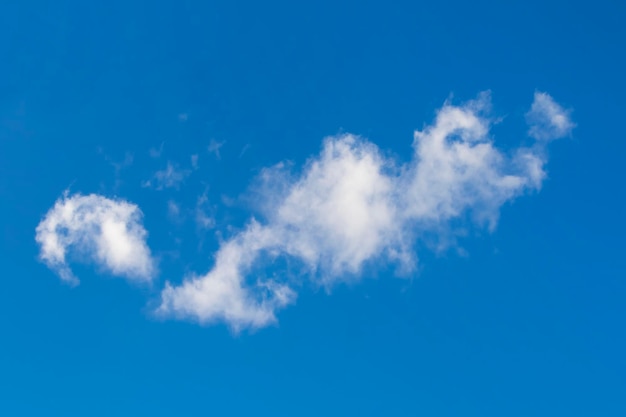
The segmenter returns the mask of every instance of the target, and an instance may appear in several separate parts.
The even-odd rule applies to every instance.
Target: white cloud
[[[157,312],[164,314],[169,314],[179,317],[194,317],[201,322],[209,323],[221,320],[229,323],[236,332],[245,327],[261,327],[275,321],[275,311],[293,301],[296,293],[286,285],[278,283],[271,279],[259,280],[249,283],[244,282],[261,250],[273,243],[268,241],[276,238],[272,231],[253,222],[244,232],[224,244],[216,255],[215,265],[212,270],[202,277],[190,277],[182,286],[173,287],[168,283],[162,293],[162,304]]]
[[[146,242],[147,233],[141,224],[142,214],[137,205],[121,200],[114,200],[95,194],[85,196],[78,194],[70,196],[66,192],[48,212],[36,229],[36,240],[40,247],[40,259],[65,281],[71,284],[78,284],[78,280],[74,275],[68,265],[68,254],[75,255],[84,260],[92,262],[111,274],[124,277],[131,281],[148,282],[155,276],[156,266]]]
[[[287,185],[285,196],[268,210],[269,229],[274,234],[280,235],[281,250],[304,261],[312,270],[320,273],[324,279],[339,279],[347,274],[357,274],[363,262],[376,256],[395,245],[399,231],[397,218],[401,215],[396,204],[394,177],[384,170],[394,170],[392,163],[384,159],[374,145],[351,135],[326,139],[321,154],[309,162],[301,178]]]
[[[224,321],[235,330],[263,327],[276,321],[275,311],[295,301],[297,284],[289,275],[264,277],[262,265],[279,257],[293,259],[304,268],[307,276],[327,287],[344,280],[357,280],[365,266],[374,266],[377,260],[393,262],[403,271],[410,271],[417,264],[414,245],[431,235],[440,236],[443,244],[454,223],[469,218],[478,226],[495,227],[501,206],[528,190],[538,189],[545,177],[544,166],[546,159],[542,141],[507,155],[495,148],[489,134],[492,121],[489,117],[490,95],[484,92],[475,100],[458,107],[446,102],[438,112],[433,124],[415,132],[413,145],[414,153],[411,163],[401,164],[384,156],[374,144],[351,134],[327,138],[319,155],[309,160],[299,176],[291,177],[282,164],[262,172],[262,204],[265,217],[262,223],[253,219],[242,231],[223,243],[216,254],[214,267],[207,274],[187,277],[180,286],[166,285],[158,311],[161,315],[192,319],[204,323]],[[536,95],[530,115],[546,108],[561,109],[546,95],[539,95],[539,106]],[[551,138],[563,135],[568,125],[557,118],[561,130],[551,132]],[[540,138],[531,128],[532,137]]]
[[[142,183],[142,187],[151,187],[157,190],[161,190],[165,188],[173,188],[178,189],[183,181],[191,174],[191,170],[186,170],[180,169],[175,165],[170,162],[168,162],[165,169],[155,172],[151,180],[148,180]]]
[[[529,136],[539,140],[550,140],[568,136],[576,125],[570,119],[571,110],[566,110],[553,100],[549,94],[541,92],[535,92],[534,99],[530,110],[526,115],[529,126]]]

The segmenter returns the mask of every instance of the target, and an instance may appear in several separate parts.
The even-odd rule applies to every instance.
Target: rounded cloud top
[[[404,273],[414,270],[418,260],[416,249],[420,242],[433,244],[438,248],[454,245],[455,227],[468,221],[478,227],[496,228],[502,205],[528,192],[539,190],[546,177],[547,146],[551,140],[569,135],[575,126],[566,110],[545,93],[537,92],[526,118],[531,143],[506,152],[497,148],[490,132],[494,120],[489,115],[491,104],[489,92],[483,92],[476,99],[457,106],[447,101],[438,111],[433,122],[414,132],[412,157],[405,164],[387,156],[373,143],[364,138],[349,134],[326,138],[318,155],[312,156],[297,175],[289,175],[282,164],[262,171],[259,200],[263,201],[265,216],[261,219],[250,218],[246,225],[221,242],[210,269],[200,274],[189,274],[179,283],[165,283],[156,312],[161,316],[192,320],[205,324],[223,321],[234,330],[264,327],[277,321],[275,312],[295,302],[302,277],[328,288],[338,282],[357,281],[365,269],[391,263]],[[66,194],[56,202],[37,228],[36,239],[40,246],[40,258],[64,280],[74,284],[78,282],[67,263],[68,254],[93,263],[104,270],[132,281],[150,281],[155,275],[155,263],[146,242],[147,234],[141,223],[142,213],[134,204],[97,195]],[[295,278],[283,270],[266,276],[262,266],[280,257],[293,260],[299,272]],[[179,184],[184,177],[169,165],[166,174],[155,174],[158,189]]]
[[[146,242],[147,233],[142,224],[142,213],[137,205],[121,200],[115,200],[93,194],[85,196],[78,194],[70,195],[66,192],[48,212],[36,229],[36,240],[40,247],[40,259],[58,274],[62,280],[75,285],[79,283],[68,264],[68,254],[83,260],[92,262],[104,270],[114,275],[124,277],[132,281],[148,282],[155,276],[156,266]]]

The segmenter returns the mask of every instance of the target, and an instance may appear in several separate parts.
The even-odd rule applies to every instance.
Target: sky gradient
[[[103,6],[70,1],[23,1],[0,5],[0,240],[3,287],[0,304],[0,414],[13,416],[206,415],[319,416],[622,416],[626,412],[625,299],[624,143],[621,122],[625,110],[624,5],[602,0],[592,6],[568,2],[442,2],[426,4],[322,1],[304,5],[288,2],[110,2]]]

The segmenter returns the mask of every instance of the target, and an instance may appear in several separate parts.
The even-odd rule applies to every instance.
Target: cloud
[[[236,331],[246,328],[259,328],[276,322],[276,311],[296,301],[297,274],[267,275],[264,267],[280,259],[289,259],[301,268],[301,275],[327,288],[341,281],[358,280],[365,268],[374,268],[381,262],[395,264],[399,273],[412,271],[417,264],[416,246],[435,237],[439,246],[448,245],[456,224],[466,222],[493,230],[497,223],[501,206],[528,191],[539,189],[545,177],[546,152],[544,148],[545,130],[537,130],[539,115],[549,115],[549,139],[567,135],[573,125],[560,117],[564,112],[547,94],[537,93],[529,115],[530,135],[539,141],[506,154],[496,148],[489,133],[493,120],[489,117],[490,95],[482,92],[477,99],[459,106],[446,102],[436,115],[435,122],[414,133],[413,156],[410,162],[402,164],[387,156],[374,144],[361,137],[347,134],[328,138],[324,141],[320,154],[310,159],[299,174],[292,174],[284,163],[261,172],[258,197],[263,215],[261,220],[253,219],[238,233],[222,244],[216,254],[213,268],[205,274],[188,276],[179,287],[168,283],[161,295],[161,304],[157,311],[160,315],[194,320],[202,323],[225,322]]]
[[[526,114],[527,122],[529,125],[528,135],[538,140],[550,140],[562,137],[568,136],[576,125],[570,119],[571,110],[566,110],[553,100],[549,94],[541,92],[535,92],[533,102],[530,111]]]
[[[150,282],[156,273],[156,266],[146,242],[147,233],[141,223],[142,214],[138,206],[123,200],[115,200],[93,194],[85,196],[78,194],[70,196],[66,192],[47,213],[36,229],[36,241],[40,247],[40,260],[59,275],[62,280],[74,285],[79,283],[68,265],[68,254],[77,256],[83,260],[92,262],[104,270],[114,275],[124,277],[130,281],[139,282]]]
[[[221,159],[220,150],[225,143],[224,141],[219,142],[213,139],[212,138],[207,148],[208,152],[215,155],[216,159]]]
[[[149,152],[149,156],[152,158],[160,158],[161,154],[162,156],[164,146],[164,142],[161,142],[160,146],[159,144],[159,148],[150,148]]]
[[[98,153],[103,155],[105,160],[114,168],[115,180],[113,188],[117,189],[121,186],[122,182],[121,177],[122,171],[129,167],[133,165],[134,157],[131,152],[125,152],[123,160],[116,160],[107,155],[102,147],[98,147]]]
[[[277,238],[272,231],[253,222],[245,231],[224,244],[216,255],[215,265],[211,271],[200,277],[190,277],[181,287],[173,287],[168,283],[162,293],[163,302],[158,311],[163,314],[170,314],[180,317],[194,317],[203,322],[222,320],[228,323],[236,330],[246,327],[262,327],[275,320],[274,312],[295,300],[295,293],[288,285],[277,283],[273,280],[258,280],[250,285],[243,285],[244,274],[249,273],[260,251],[274,243],[266,241]]]
[[[202,230],[207,229],[212,229],[215,225],[215,219],[209,211],[212,209],[209,205],[208,194],[208,190],[205,190],[204,193],[199,196],[196,203],[195,214],[195,218],[197,227]]]
[[[245,145],[240,152],[238,157],[241,158],[242,158],[245,153],[251,148],[251,145],[249,143]]]
[[[181,221],[181,210],[180,205],[173,200],[169,200],[167,203],[167,207],[168,217],[174,221]]]
[[[180,169],[175,165],[170,162],[168,162],[165,169],[155,172],[151,180],[148,180],[142,183],[142,187],[154,188],[157,190],[162,190],[166,188],[172,188],[179,189],[181,183],[191,174],[191,170],[184,170]]]

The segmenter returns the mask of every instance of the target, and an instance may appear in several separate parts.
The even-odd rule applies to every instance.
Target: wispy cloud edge
[[[121,200],[116,200],[93,194],[87,195],[76,194],[70,195],[67,191],[56,202],[37,226],[35,238],[40,247],[39,259],[59,275],[62,280],[72,285],[77,285],[79,281],[70,268],[67,258],[68,254],[78,256],[112,274],[134,282],[150,282],[156,276],[157,268],[146,241],[147,233],[142,224],[142,213],[137,205]]]
[[[402,165],[384,156],[377,146],[363,138],[349,134],[326,138],[319,155],[310,159],[299,177],[291,179],[280,165],[262,172],[268,183],[280,185],[266,189],[267,215],[262,222],[252,219],[242,231],[223,243],[215,255],[215,265],[206,274],[189,276],[178,286],[167,283],[161,295],[161,303],[156,312],[161,316],[190,319],[203,323],[225,322],[234,330],[263,327],[276,322],[276,312],[295,301],[297,294],[288,276],[265,277],[255,267],[263,257],[289,257],[300,261],[311,279],[328,286],[345,279],[358,279],[364,266],[376,260],[394,263],[399,268],[410,272],[416,265],[415,243],[428,233],[447,234],[453,221],[469,217],[477,225],[493,229],[497,223],[501,206],[528,191],[539,189],[546,176],[544,166],[546,162],[545,141],[568,135],[574,126],[567,113],[546,93],[537,93],[527,117],[530,136],[536,140],[532,146],[519,148],[509,155],[498,150],[489,136],[492,120],[489,116],[490,94],[486,92],[459,107],[447,102],[438,111],[432,124],[415,133],[413,145],[414,154],[411,162]]]

